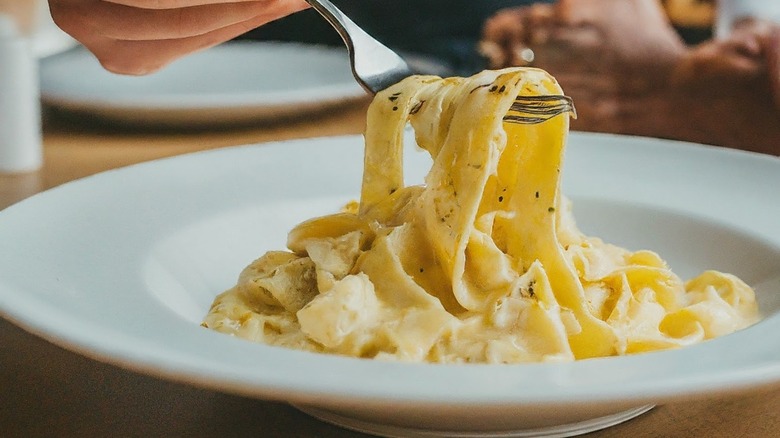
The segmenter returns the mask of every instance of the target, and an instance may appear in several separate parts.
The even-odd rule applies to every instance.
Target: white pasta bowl
[[[646,138],[572,133],[564,171],[564,191],[574,202],[574,213],[583,232],[631,249],[650,249],[658,252],[683,279],[709,268],[734,273],[756,289],[764,320],[740,332],[680,350],[562,363],[503,365],[441,365],[396,363],[316,354],[260,345],[207,330],[198,325],[216,294],[232,286],[243,266],[266,251],[284,248],[287,232],[300,220],[335,211],[358,194],[362,169],[362,139],[357,136],[305,140],[222,149],[156,161],[104,173],[60,186],[0,211],[0,313],[31,332],[89,357],[158,377],[252,397],[286,401],[320,418],[359,430],[389,436],[565,436],[595,430],[642,413],[652,404],[724,392],[746,391],[780,383],[780,197],[780,159],[733,150]],[[419,181],[430,163],[423,153],[407,150],[408,180]]]

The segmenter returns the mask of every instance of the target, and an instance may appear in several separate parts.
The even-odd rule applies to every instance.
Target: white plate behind
[[[291,43],[246,41],[226,43],[182,58],[156,73],[144,76],[129,76],[113,74],[103,69],[93,55],[82,47],[43,59],[41,63],[41,91],[43,101],[51,106],[128,124],[178,127],[244,123],[299,116],[367,98],[366,94],[351,75],[347,54],[344,49]]]

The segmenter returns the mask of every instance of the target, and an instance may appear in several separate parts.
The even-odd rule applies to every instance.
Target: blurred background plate
[[[346,50],[339,48],[292,43],[243,41],[227,43],[180,59],[158,72],[145,76],[124,76],[111,73],[103,69],[91,53],[80,47],[41,60],[41,91],[43,102],[50,107],[66,110],[82,116],[104,119],[122,124],[179,127],[202,127],[223,124],[240,124],[297,117],[368,99],[367,95],[351,76]]]

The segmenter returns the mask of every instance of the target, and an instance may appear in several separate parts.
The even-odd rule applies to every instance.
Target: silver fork
[[[347,48],[353,75],[360,85],[369,92],[374,94],[414,74],[406,61],[393,51],[375,39],[356,24],[329,0],[305,0],[332,25],[342,38]],[[506,122],[524,124],[537,124],[561,114],[575,112],[571,98],[560,95],[548,95],[544,96],[518,96],[504,119]]]
[[[356,24],[332,3],[328,0],[305,0],[331,24],[343,39],[349,54],[352,72],[356,80],[369,92],[374,94],[388,87],[413,74],[407,62],[390,49],[372,37]]]

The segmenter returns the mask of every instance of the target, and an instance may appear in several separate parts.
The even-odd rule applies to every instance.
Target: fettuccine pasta
[[[203,323],[205,327],[271,345],[360,357],[409,361],[510,363],[538,361],[565,361],[681,347],[742,329],[757,320],[757,308],[753,290],[733,275],[709,271],[685,283],[652,251],[632,252],[584,235],[577,229],[567,200],[561,194],[561,171],[569,120],[567,113],[536,124],[511,123],[503,120],[517,96],[561,95],[562,91],[553,77],[538,69],[515,68],[483,72],[468,78],[410,77],[378,94],[368,110],[365,163],[360,201],[335,214],[311,219],[296,226],[288,235],[288,250],[268,252],[243,270],[235,286],[217,297]],[[423,185],[404,186],[402,159],[404,128],[411,122],[418,145],[432,156],[433,163]]]

